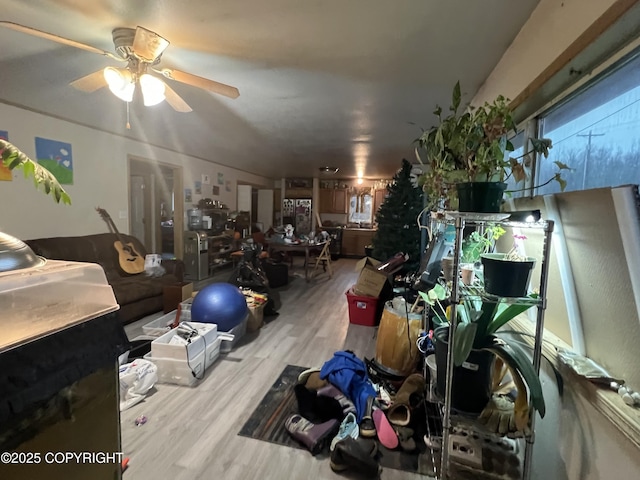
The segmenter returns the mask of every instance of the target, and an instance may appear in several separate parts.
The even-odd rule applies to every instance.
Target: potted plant
[[[499,358],[509,369],[515,383],[519,388],[516,402],[520,407],[520,417],[516,416],[516,427],[518,431],[526,431],[528,424],[528,415],[523,414],[522,405],[526,403],[527,389],[533,408],[539,412],[542,418],[545,414],[545,404],[540,380],[526,354],[517,343],[508,342],[508,337],[501,335],[498,330],[518,315],[532,307],[537,300],[538,294],[531,294],[528,302],[508,305],[504,299],[488,299],[481,288],[467,288],[464,301],[456,308],[457,316],[456,339],[453,352],[454,370],[454,388],[452,392],[452,404],[455,408],[472,413],[480,413],[490,399],[494,359]],[[424,301],[431,306],[434,313],[433,320],[435,326],[436,346],[436,359],[439,373],[446,370],[446,349],[438,348],[439,345],[448,345],[448,335],[450,324],[448,310],[443,303],[449,296],[448,288],[438,283],[434,288],[427,292],[419,292]],[[438,375],[438,391],[444,391],[444,376]]]
[[[57,180],[53,174],[27,156],[15,146],[6,140],[0,138],[0,151],[3,165],[11,170],[18,168],[23,170],[25,178],[32,177],[36,188],[43,187],[45,194],[52,194],[55,202],[58,203],[71,204],[70,197]]]
[[[434,112],[438,119],[437,124],[425,132],[415,141],[418,145],[416,152],[419,161],[429,167],[421,179],[421,184],[431,200],[432,205],[445,208],[488,213],[499,212],[508,179],[512,177],[518,183],[526,179],[526,167],[531,164],[531,155],[542,154],[546,158],[553,142],[549,139],[530,139],[530,149],[518,157],[508,157],[508,153],[514,151],[514,145],[507,139],[510,133],[517,133],[516,126],[508,99],[500,95],[492,102],[477,107],[471,106],[460,114],[461,91],[459,81],[453,88],[452,100],[448,115],[443,116],[442,108],[438,106]],[[567,182],[562,178],[561,171],[569,168],[563,162],[555,161],[558,171],[547,183],[556,180],[563,191]]]
[[[483,266],[484,284],[485,291],[490,294],[505,297],[526,297],[532,272],[536,262],[534,258],[521,254],[519,243],[526,239],[526,235],[514,234],[514,244],[510,251],[506,253],[495,253],[485,252],[481,254],[481,261]]]

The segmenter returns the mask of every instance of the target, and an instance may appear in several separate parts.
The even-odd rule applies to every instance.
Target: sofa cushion
[[[164,286],[178,283],[178,279],[173,275],[165,275],[161,277],[150,277],[143,273],[127,277],[122,277],[110,284],[119,303],[124,304],[130,303],[140,299],[158,296],[162,296]]]

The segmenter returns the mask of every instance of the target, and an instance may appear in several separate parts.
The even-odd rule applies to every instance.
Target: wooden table
[[[319,249],[321,250],[324,246],[326,242],[313,243],[303,242],[305,243],[293,244],[268,241],[268,252],[270,257],[272,253],[280,251],[287,252],[297,251],[301,252],[304,251],[305,255],[305,279],[308,283],[310,281],[309,274],[309,261],[310,257],[309,254],[310,250]]]

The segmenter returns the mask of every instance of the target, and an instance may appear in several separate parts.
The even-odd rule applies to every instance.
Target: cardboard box
[[[193,283],[183,282],[173,285],[167,285],[163,287],[163,312],[168,313],[176,309],[179,303],[190,298],[193,291]]]
[[[388,275],[384,272],[379,272],[376,268],[381,262],[370,257],[365,257],[356,263],[356,271],[361,272],[355,285],[353,288],[353,293],[357,295],[374,297],[378,298],[388,280]]]

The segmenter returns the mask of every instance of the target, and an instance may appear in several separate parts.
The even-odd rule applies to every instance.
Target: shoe
[[[333,471],[337,472],[341,472],[348,469],[352,469],[367,478],[378,478],[383,470],[374,458],[377,450],[374,441],[367,445],[362,443],[360,439],[356,440],[350,437],[346,438],[336,443],[334,450],[330,453],[330,465]]]
[[[412,397],[419,397],[424,398],[425,382],[424,378],[420,373],[409,375],[400,388],[391,406],[387,411],[388,418],[391,424],[398,426],[406,426],[410,423],[411,417],[411,410],[413,406],[412,401]]]
[[[305,370],[299,374],[298,379],[297,377],[298,384],[305,384],[311,373],[318,372],[320,372],[320,368],[314,367],[315,368],[310,368]]]
[[[356,440],[359,436],[359,429],[356,418],[354,413],[348,413],[344,419],[341,424],[337,435],[333,439],[330,445],[330,451],[334,450],[337,443],[347,437],[350,437]]]
[[[394,431],[396,432],[398,438],[399,444],[403,451],[408,452],[414,452],[418,446],[413,438],[414,430],[407,427],[394,427]]]
[[[315,424],[298,414],[294,414],[287,419],[285,423],[285,428],[293,438],[302,444],[314,455],[321,451],[335,434],[339,428],[340,424],[337,420],[333,419],[323,423]]]
[[[367,438],[376,437],[376,431],[375,424],[372,417],[373,409],[373,403],[374,397],[369,397],[367,401],[367,405],[365,413],[360,423],[359,432],[360,436]]]
[[[391,450],[397,448],[399,444],[399,439],[389,421],[382,410],[374,407],[372,415],[378,439],[382,445]]]
[[[386,389],[382,384],[373,384],[374,390],[377,392],[376,401],[382,410],[386,411],[392,404],[390,395]]]
[[[333,398],[339,402],[342,408],[343,415],[347,415],[349,413],[356,413],[356,409],[354,403],[350,400],[337,388],[330,384],[317,390],[318,396],[327,397]]]
[[[298,377],[298,384],[304,385],[309,389],[317,390],[329,384],[328,380],[320,379],[320,368],[310,368],[300,373]]]
[[[318,396],[315,390],[311,390],[303,385],[299,384],[294,386],[294,391],[298,405],[298,413],[312,422],[317,423],[321,423],[333,419],[340,421],[344,418],[343,408],[337,400],[329,397],[324,397]]]

